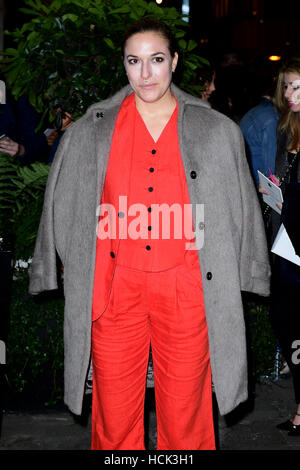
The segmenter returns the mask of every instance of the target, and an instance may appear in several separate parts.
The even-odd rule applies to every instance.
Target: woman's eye
[[[133,65],[137,63],[138,61],[138,59],[129,59],[128,62],[130,65]]]
[[[152,60],[156,63],[160,63],[164,61],[164,58],[162,57],[156,57]]]

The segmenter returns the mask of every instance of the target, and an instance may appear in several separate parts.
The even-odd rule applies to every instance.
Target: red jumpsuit
[[[157,142],[153,140],[135,106],[133,93],[124,101],[117,119],[103,192],[101,204],[110,204],[116,208],[117,219],[122,223],[120,231],[110,225],[111,233],[117,240],[98,239],[94,288],[92,338],[93,386],[92,427],[92,449],[113,450],[144,450],[144,406],[146,379],[150,344],[152,349],[157,422],[157,450],[203,449],[210,450],[215,448],[212,405],[211,375],[207,329],[200,269],[197,251],[186,249],[190,245],[183,221],[178,214],[189,201],[188,190],[181,158],[177,133],[177,107]],[[127,214],[117,206],[119,197],[127,195]],[[156,211],[162,204],[175,209],[170,218],[168,209],[159,217]],[[108,301],[104,307],[103,298],[106,294]],[[112,250],[109,256],[105,256],[105,250]]]

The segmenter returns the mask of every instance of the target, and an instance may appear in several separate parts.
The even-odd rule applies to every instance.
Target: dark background
[[[300,55],[300,0],[287,0],[280,2],[272,0],[190,0],[190,20],[193,38],[197,40],[204,56],[219,57],[229,51],[235,51],[246,59],[252,60],[256,57],[268,57],[272,55],[279,55],[283,57]],[[164,0],[162,5],[169,6],[174,6],[181,12],[182,0]]]
[[[279,3],[274,0],[189,0],[190,13],[190,37],[196,40],[199,55],[209,60],[216,72],[216,91],[213,96],[212,106],[228,115],[238,122],[244,113],[258,102],[261,95],[265,94],[270,80],[277,76],[278,70],[284,60],[289,57],[300,56],[300,0],[285,0]],[[4,30],[13,30],[28,21],[29,16],[18,11],[20,7],[25,6],[25,2],[21,0],[1,0],[4,4]],[[181,13],[183,0],[162,0],[160,7],[174,7]],[[10,42],[10,37],[4,34],[4,48],[17,46]],[[228,109],[228,94],[235,103],[235,111]],[[278,55],[282,60],[275,62],[271,62],[268,57]],[[52,0],[42,0],[47,4]],[[150,3],[155,0],[145,0]]]
[[[272,0],[189,0],[190,6],[190,13],[191,35],[197,40],[203,56],[208,57],[218,58],[228,51],[237,51],[243,59],[251,61],[256,57],[267,57],[275,54],[283,57],[300,55],[300,0],[287,0],[280,2]],[[25,5],[22,0],[4,0],[5,13],[4,20],[4,29],[14,29],[25,21],[27,21],[27,17],[18,12],[18,8]],[[182,11],[182,0],[163,0],[160,8],[173,6]],[[4,46],[9,47],[9,38],[4,36]]]

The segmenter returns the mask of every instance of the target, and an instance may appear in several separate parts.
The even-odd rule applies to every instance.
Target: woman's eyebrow
[[[291,85],[295,83],[296,81],[296,84],[300,84],[297,82],[300,82],[300,79],[295,79],[297,80],[293,80],[288,82],[284,82],[285,85]]]
[[[151,57],[158,55],[167,55],[163,52],[156,52],[152,54],[151,53]],[[129,58],[130,57],[137,58],[139,57],[133,54],[129,54],[125,57]]]

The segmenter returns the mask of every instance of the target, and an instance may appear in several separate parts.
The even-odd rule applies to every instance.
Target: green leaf
[[[112,49],[116,49],[115,48],[113,41],[109,38],[108,37],[104,38],[104,41],[108,46],[109,47]]]
[[[73,22],[74,24],[78,20],[78,16],[74,14],[70,13],[68,13],[62,16],[62,18],[63,21],[69,20]]]
[[[181,38],[178,42],[180,48],[184,50],[185,48],[186,50],[187,44],[186,40],[182,39]]]
[[[121,7],[116,9],[111,10],[108,14],[110,15],[123,14],[130,13],[131,9],[129,5],[125,5]]]
[[[187,47],[188,52],[189,51],[192,51],[197,46],[197,42],[193,40],[189,40]]]
[[[81,50],[77,51],[74,55],[76,57],[89,57],[89,52],[86,50]]]
[[[15,56],[19,53],[18,52],[16,49],[12,48],[9,48],[5,49],[5,51],[2,51],[6,54],[4,55],[10,55]]]
[[[20,8],[19,11],[26,14],[32,15],[36,15],[40,16],[41,15],[39,11],[31,9],[25,8]]]

